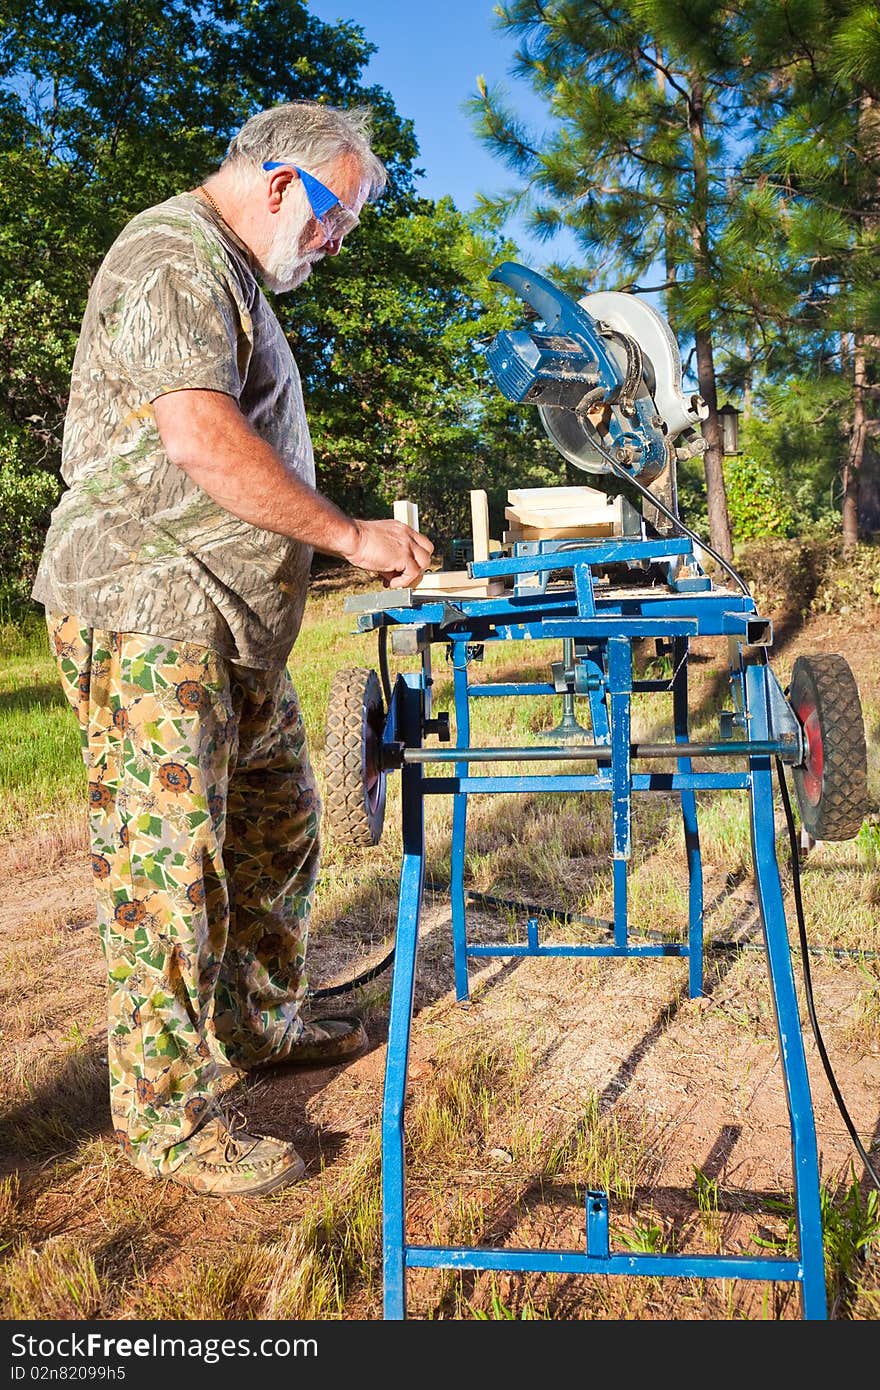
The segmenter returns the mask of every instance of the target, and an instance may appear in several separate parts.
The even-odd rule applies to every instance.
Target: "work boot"
[[[317,1018],[305,1023],[301,1032],[287,1052],[268,1061],[265,1066],[292,1066],[306,1068],[328,1067],[359,1056],[368,1046],[368,1036],[358,1017],[340,1015]]]
[[[284,1141],[247,1132],[244,1117],[227,1109],[225,1113],[208,1120],[185,1142],[186,1158],[170,1175],[172,1180],[199,1194],[220,1197],[266,1193],[299,1179],[305,1173],[305,1163],[292,1145]]]

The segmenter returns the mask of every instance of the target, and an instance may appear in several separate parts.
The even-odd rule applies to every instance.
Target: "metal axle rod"
[[[612,759],[612,747],[606,744],[568,744],[561,746],[491,748],[487,747],[447,748],[405,748],[401,759],[405,764],[432,763],[583,760],[595,762]],[[676,759],[688,757],[718,758],[729,757],[778,756],[784,759],[797,751],[794,743],[784,740],[743,741],[734,743],[684,743],[662,744],[630,743],[630,756],[634,759]]]

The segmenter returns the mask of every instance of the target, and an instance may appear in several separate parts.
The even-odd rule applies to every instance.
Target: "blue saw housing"
[[[521,330],[500,331],[486,352],[487,359],[498,387],[507,398],[516,402],[574,408],[598,387],[602,388],[601,397],[620,382],[603,380],[596,353],[589,348],[583,337]]]

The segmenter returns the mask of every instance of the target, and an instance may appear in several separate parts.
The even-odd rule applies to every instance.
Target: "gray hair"
[[[370,140],[373,112],[368,106],[343,110],[320,102],[298,101],[279,105],[259,112],[250,118],[230,142],[222,166],[240,174],[260,169],[264,161],[275,159],[289,161],[311,171],[324,166],[342,155],[350,154],[356,158],[369,184],[368,201],[374,201],[384,189],[387,179],[385,167],[372,150]]]

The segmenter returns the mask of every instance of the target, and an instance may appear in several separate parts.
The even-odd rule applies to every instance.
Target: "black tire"
[[[372,846],[378,843],[383,829],[386,800],[386,774],[381,767],[381,745],[385,714],[380,683],[375,671],[361,668],[339,670],[333,680],[329,696],[326,731],[325,814],[329,825],[339,839],[357,846]]]
[[[856,835],[867,811],[867,758],[863,716],[858,689],[850,667],[843,657],[834,652],[796,658],[789,689],[789,700],[804,730],[805,749],[803,762],[794,769],[794,783],[804,828],[815,840],[846,841]]]

